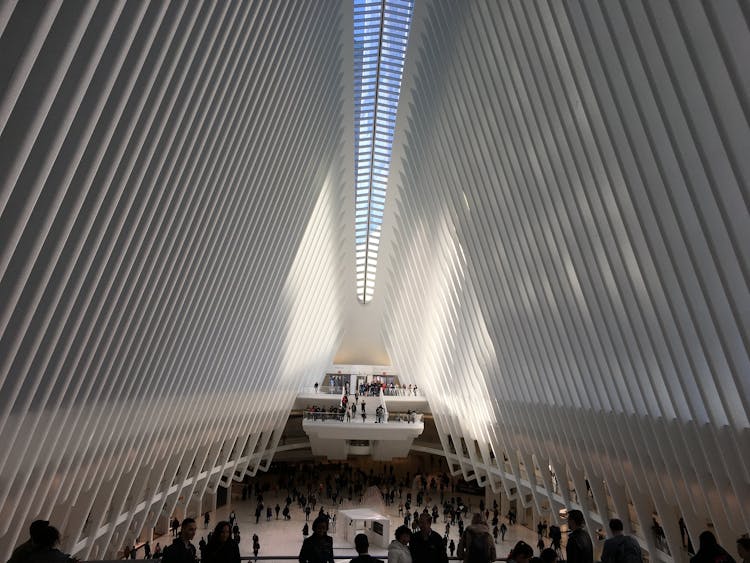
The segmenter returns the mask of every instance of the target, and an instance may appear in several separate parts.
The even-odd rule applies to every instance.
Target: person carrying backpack
[[[496,555],[495,544],[484,516],[482,513],[475,513],[472,518],[471,525],[466,528],[459,542],[457,552],[457,556],[462,558],[465,563],[490,563],[496,559]]]
[[[602,563],[643,563],[643,558],[640,546],[637,540],[631,536],[623,534],[623,522],[616,518],[609,521],[609,527],[613,535],[604,542],[601,558]]]

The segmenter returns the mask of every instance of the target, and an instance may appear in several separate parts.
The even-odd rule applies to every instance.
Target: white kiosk
[[[371,545],[387,548],[390,541],[390,521],[389,517],[367,508],[356,508],[352,509],[339,510],[338,514],[341,521],[336,523],[344,528],[347,541],[353,544],[355,536],[359,533],[363,533],[367,535]]]

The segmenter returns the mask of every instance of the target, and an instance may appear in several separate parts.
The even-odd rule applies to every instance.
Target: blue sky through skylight
[[[357,294],[361,303],[368,303],[373,297],[376,270],[396,116],[407,43],[413,8],[413,0],[354,0],[354,73],[355,121],[355,229]]]

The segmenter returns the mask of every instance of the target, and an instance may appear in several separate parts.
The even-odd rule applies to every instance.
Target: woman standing
[[[388,547],[388,563],[412,563],[412,559],[410,551],[408,547],[411,537],[411,531],[407,526],[403,525],[398,527],[395,534],[395,538]]]
[[[238,543],[232,539],[232,529],[228,521],[221,521],[216,526],[209,540],[206,550],[206,563],[240,563],[240,556]]]

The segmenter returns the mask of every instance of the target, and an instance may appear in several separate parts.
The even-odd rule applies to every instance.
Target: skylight
[[[407,43],[413,8],[413,0],[354,0],[354,52],[355,140],[355,228],[357,294],[360,302],[367,303],[373,298],[378,249],[380,241],[396,116]]]

